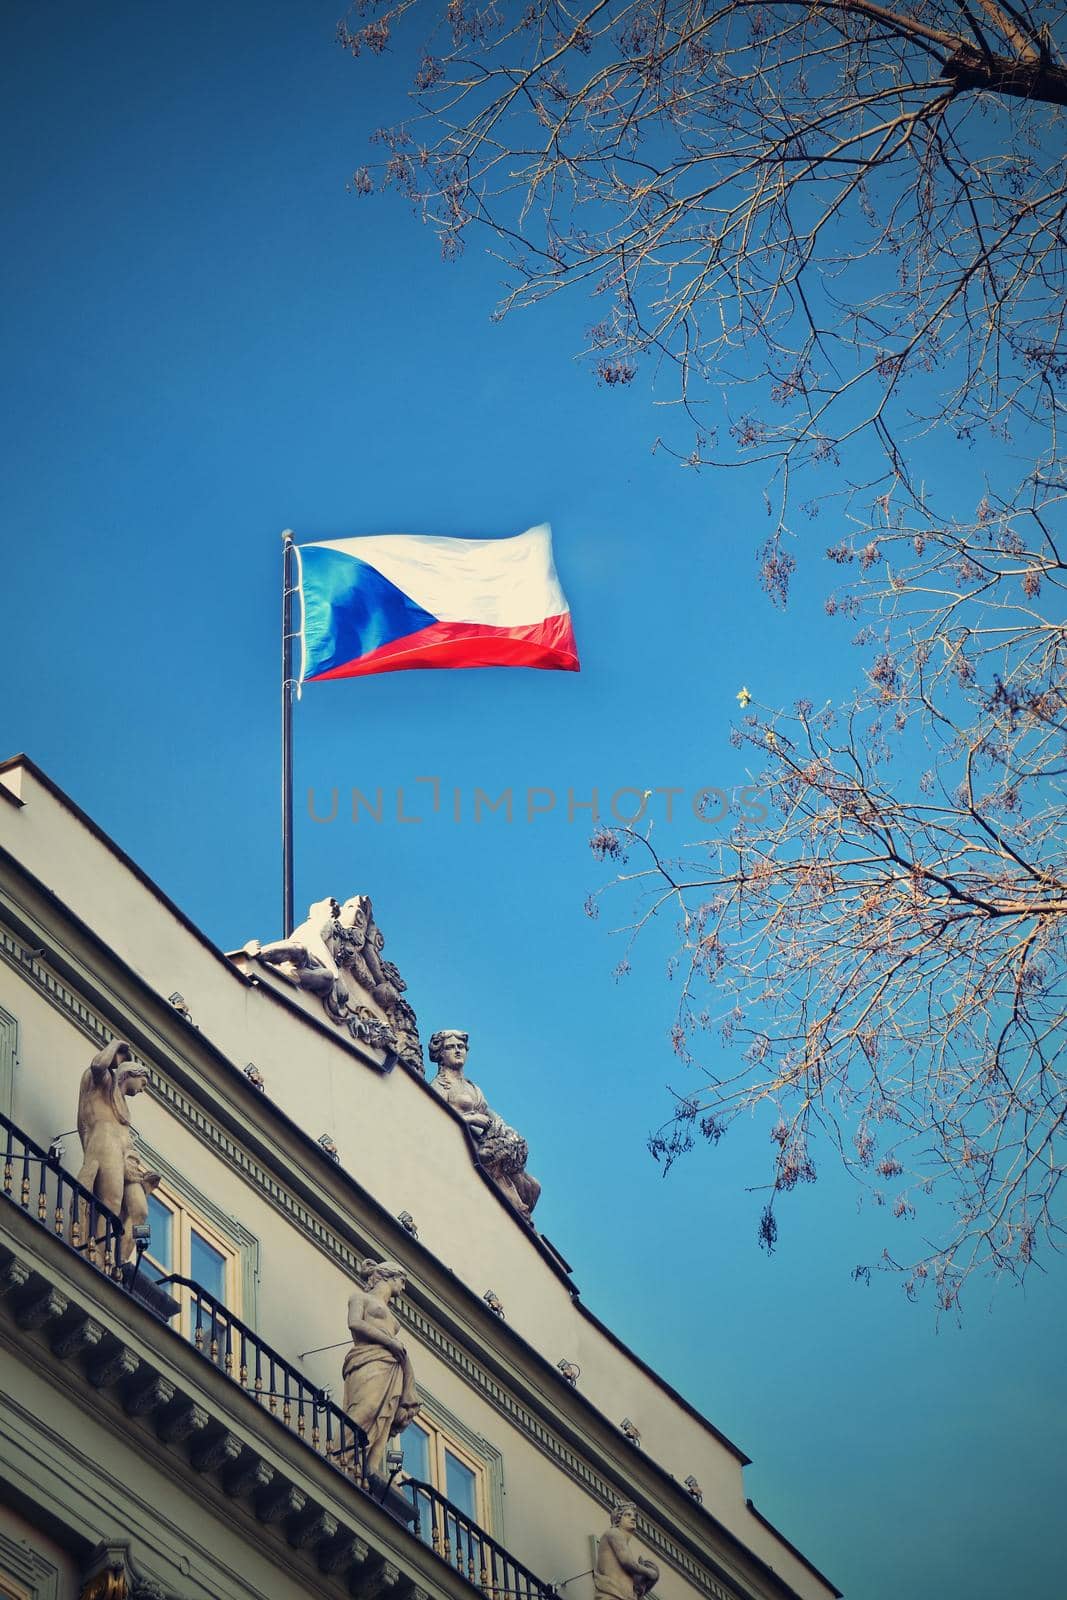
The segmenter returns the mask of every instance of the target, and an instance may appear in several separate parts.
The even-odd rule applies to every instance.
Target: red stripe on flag
[[[353,660],[306,679],[309,683],[416,668],[527,667],[573,671],[581,670],[569,612],[533,624],[511,629],[468,622],[439,622],[384,645]]]

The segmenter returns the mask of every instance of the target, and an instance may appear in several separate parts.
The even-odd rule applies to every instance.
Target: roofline
[[[806,1568],[831,1591],[836,1600],[843,1600],[843,1593],[764,1515],[760,1512],[751,1498],[746,1498],[746,1506],[755,1519],[760,1523]]]
[[[23,767],[108,850],[129,870],[132,874],[214,958],[232,968],[225,955],[123,849],[24,752],[0,760],[0,775],[17,767]]]

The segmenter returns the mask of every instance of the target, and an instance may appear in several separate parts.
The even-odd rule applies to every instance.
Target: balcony
[[[498,1600],[555,1600],[555,1592],[430,1484],[404,1479],[399,1493],[365,1476],[365,1435],[332,1400],[208,1292],[188,1278],[172,1276],[157,1283],[142,1278],[134,1262],[120,1263],[121,1221],[63,1169],[57,1153],[45,1150],[0,1114],[0,1143],[4,1145],[3,1203],[0,1207],[0,1296],[22,1332],[44,1337],[54,1357],[73,1363],[96,1392],[114,1391],[124,1417],[141,1417],[201,1475],[211,1474],[228,1500],[244,1499],[258,1524],[279,1524],[290,1545],[310,1552],[319,1570],[364,1593],[390,1591],[395,1600],[429,1600],[429,1594],[474,1590]],[[169,1289],[187,1293],[191,1308],[189,1338],[167,1325],[177,1308]],[[125,1343],[115,1323],[144,1328],[144,1315],[152,1314],[148,1344],[136,1351]],[[285,1474],[265,1458],[282,1438],[295,1451],[296,1471]],[[106,1319],[84,1304],[90,1298],[117,1315]],[[265,1422],[271,1448],[260,1452],[256,1435]],[[329,1499],[352,1517],[356,1530],[327,1507]],[[331,1495],[315,1495],[325,1467]],[[402,1496],[402,1521],[387,1507]]]

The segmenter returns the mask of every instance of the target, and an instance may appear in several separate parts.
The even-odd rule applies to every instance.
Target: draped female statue
[[[343,1362],[344,1411],[368,1435],[367,1477],[386,1479],[385,1457],[390,1437],[401,1433],[419,1410],[410,1358],[399,1336],[400,1328],[389,1308],[391,1299],[405,1289],[404,1269],[394,1262],[365,1260],[358,1269],[358,1285],[348,1302],[348,1321],[353,1343]]]
[[[431,1085],[466,1122],[476,1146],[479,1162],[500,1191],[524,1220],[529,1220],[541,1191],[540,1183],[525,1170],[528,1153],[527,1141],[490,1108],[481,1089],[465,1075],[464,1066],[468,1050],[469,1034],[459,1030],[442,1030],[434,1033],[429,1044],[429,1058],[439,1068]]]

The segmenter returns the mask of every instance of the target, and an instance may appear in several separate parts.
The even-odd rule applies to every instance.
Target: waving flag
[[[494,540],[395,535],[358,537],[295,546],[302,611],[300,681],[321,681],[408,669],[513,666],[578,671],[579,663],[569,609],[554,569],[550,527],[546,523],[517,536]]]

